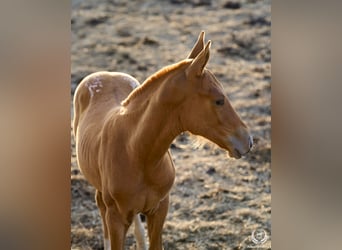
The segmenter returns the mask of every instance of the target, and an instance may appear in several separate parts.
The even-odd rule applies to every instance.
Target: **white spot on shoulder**
[[[95,78],[91,80],[86,83],[86,87],[87,87],[90,93],[91,97],[94,96],[95,92],[98,93],[100,92],[102,87],[103,87],[101,80],[99,76],[96,76]]]

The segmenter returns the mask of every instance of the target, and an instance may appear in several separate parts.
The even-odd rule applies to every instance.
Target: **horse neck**
[[[134,128],[131,129],[132,133],[129,142],[134,151],[139,159],[143,159],[146,165],[154,165],[162,158],[167,151],[174,138],[182,132],[181,123],[180,125],[177,109],[171,105],[161,104],[158,100],[158,95],[167,82],[163,81],[163,79],[154,79],[161,82],[155,83],[153,88],[149,89],[149,93],[144,93],[139,95],[136,100],[132,100],[126,108],[127,118]]]

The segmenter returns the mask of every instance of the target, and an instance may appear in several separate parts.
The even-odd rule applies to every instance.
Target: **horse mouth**
[[[227,150],[227,152],[228,156],[232,158],[239,159],[243,156],[242,155],[238,150],[234,148],[232,151],[231,149]]]
[[[228,150],[228,155],[233,158],[238,159],[239,159],[243,156],[249,153],[250,152],[250,148],[247,152],[243,153],[239,153],[241,152],[235,148],[232,150]]]
[[[234,149],[234,151],[237,157],[235,158],[239,159],[243,156],[242,155],[237,149]]]

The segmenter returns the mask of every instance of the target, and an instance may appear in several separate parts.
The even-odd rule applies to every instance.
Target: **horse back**
[[[134,78],[128,74],[117,72],[96,72],[85,77],[80,83],[75,91],[74,100],[74,118],[73,123],[74,135],[76,136],[79,123],[82,117],[87,113],[87,116],[104,116],[108,110],[120,106],[122,101],[126,98],[133,89],[139,86],[139,82]]]

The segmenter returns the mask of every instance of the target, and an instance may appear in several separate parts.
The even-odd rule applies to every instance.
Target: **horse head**
[[[181,104],[180,120],[184,130],[187,130],[194,134],[202,136],[213,142],[222,148],[226,149],[231,157],[238,158],[249,152],[253,144],[253,140],[245,124],[238,115],[225,94],[221,83],[217,79],[212,72],[205,67],[208,62],[210,55],[211,40],[204,45],[204,32],[201,32],[196,43],[188,57],[191,61],[185,71],[183,82],[183,93],[186,96]]]

